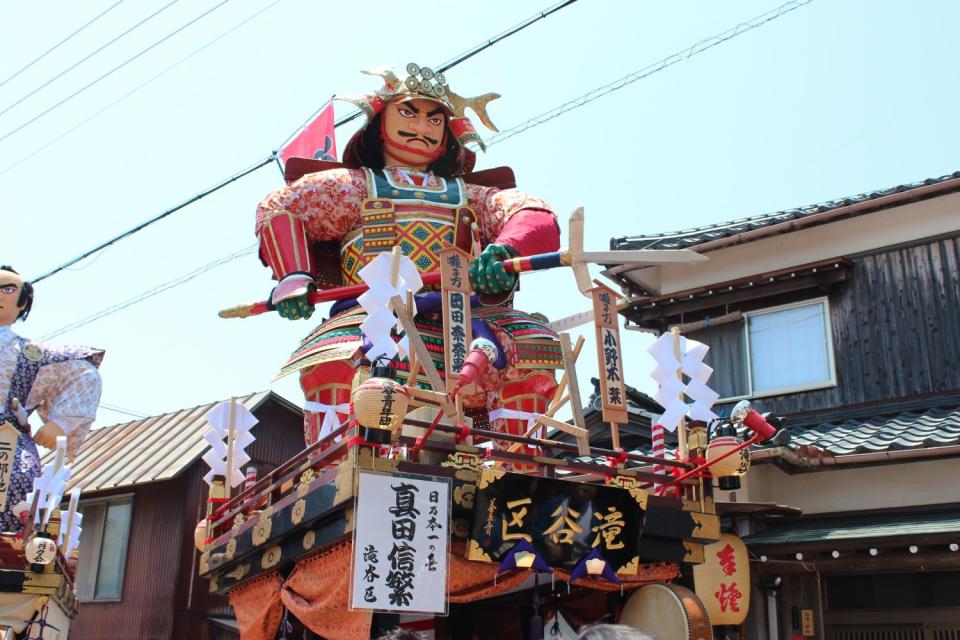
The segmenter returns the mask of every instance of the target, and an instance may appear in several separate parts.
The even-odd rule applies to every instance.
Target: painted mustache
[[[397,131],[398,135],[411,141],[415,140],[419,140],[427,143],[431,145],[435,145],[439,143],[439,140],[432,138],[428,136],[419,136],[416,134],[404,131]]]

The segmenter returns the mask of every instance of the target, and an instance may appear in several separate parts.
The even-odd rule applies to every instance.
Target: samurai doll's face
[[[383,129],[385,165],[399,165],[423,169],[443,154],[444,137],[446,122],[445,110],[435,101],[424,99],[415,99],[406,101],[389,103],[385,108],[383,115]]]
[[[12,325],[18,317],[23,309],[23,304],[20,302],[21,292],[23,288],[23,278],[17,274],[7,271],[0,270],[0,327]]]

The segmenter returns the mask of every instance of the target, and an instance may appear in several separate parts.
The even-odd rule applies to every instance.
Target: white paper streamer
[[[381,356],[391,358],[399,354],[401,358],[408,356],[408,342],[406,336],[397,344],[390,335],[391,330],[398,325],[398,321],[389,307],[390,299],[397,295],[405,300],[408,291],[415,292],[424,286],[415,264],[407,256],[397,256],[398,264],[396,284],[391,284],[390,279],[394,254],[385,252],[378,255],[358,272],[359,277],[369,286],[368,291],[358,297],[358,302],[368,314],[366,320],[359,326],[372,345],[364,354],[372,362]],[[415,300],[411,312],[416,313]]]
[[[705,384],[714,370],[702,362],[709,350],[708,346],[699,342],[680,337],[680,360],[675,355],[673,334],[664,332],[647,350],[657,363],[657,366],[650,375],[659,384],[659,391],[652,397],[664,408],[664,412],[656,422],[671,432],[676,430],[681,420],[688,415],[693,420],[710,421],[718,416],[710,409],[720,396]],[[678,371],[691,379],[686,385],[677,376]],[[694,402],[688,404],[683,398],[682,394]]]
[[[210,467],[210,471],[203,477],[207,484],[212,484],[214,475],[219,475],[229,479],[229,487],[236,487],[244,481],[245,475],[241,470],[251,459],[244,449],[256,439],[249,430],[259,421],[250,411],[239,402],[233,401],[233,420],[234,424],[232,469],[227,470],[227,442],[229,435],[231,412],[231,401],[224,401],[212,408],[205,416],[211,427],[203,436],[210,446],[202,458]]]

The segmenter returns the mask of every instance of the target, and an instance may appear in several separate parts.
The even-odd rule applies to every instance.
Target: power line
[[[102,409],[106,409],[112,412],[125,415],[139,419],[143,419],[147,417],[146,414],[101,401],[98,408]]]
[[[112,69],[55,104],[31,119],[27,121],[0,137],[0,143],[75,97],[153,49],[184,30],[230,1],[231,0],[222,0],[220,3],[193,19]]]
[[[177,2],[179,0],[173,0],[146,18],[142,20],[94,51],[73,64],[61,72],[45,82],[1,111],[0,115],[4,115],[9,111],[80,65],[133,31],[152,19]]]
[[[576,2],[578,0],[564,0],[535,14],[529,18],[515,25],[509,29],[479,44],[467,51],[454,57],[449,61],[437,67],[436,71],[444,72],[505,39],[525,29],[535,23]],[[348,123],[360,116],[363,112],[358,110],[334,122],[334,128],[338,127]],[[307,122],[320,112],[317,110]]]
[[[0,177],[43,151],[52,145],[101,115],[145,87],[150,84],[225,37],[280,3],[283,0],[274,0],[273,2],[250,16],[173,64],[99,110],[70,128],[62,132],[17,161],[0,170]]]
[[[110,239],[38,277],[30,282],[37,283],[67,268],[93,254],[119,241],[136,233],[144,228],[209,195],[272,162],[274,156],[272,155],[220,182],[204,191],[199,193],[170,209]]]
[[[536,14],[522,22],[476,46],[472,49],[439,66],[436,71],[443,72],[463,62],[484,50],[526,28],[536,22],[547,17],[556,12],[576,2],[578,0],[564,0]]]
[[[274,161],[278,154],[274,150],[269,156],[250,168],[243,171],[223,181],[217,185],[194,197],[97,246],[32,280],[35,284],[53,275],[124,238],[129,236],[158,221],[252,172]],[[572,4],[577,0],[566,0],[539,13],[522,23],[457,57],[451,62],[442,67],[445,70],[508,37],[560,9]],[[354,114],[336,123],[335,128],[355,118],[360,112]],[[211,11],[217,8],[229,0],[225,0],[215,7]],[[12,134],[0,138],[1,141]]]
[[[51,53],[105,15],[125,0],[119,0],[59,42],[0,83],[0,87],[2,87]]]
[[[809,3],[814,0],[792,0],[780,6],[712,37],[702,40],[687,48],[607,85],[601,87],[499,134],[488,141],[488,146],[502,141],[561,115],[690,57],[756,28]],[[254,246],[222,258],[181,277],[140,294],[124,302],[107,308],[89,317],[62,328],[43,338],[46,340],[126,308],[192,279],[216,267],[253,252]],[[277,157],[275,152],[258,164],[234,176],[201,194],[95,248],[34,280],[38,282],[54,274],[121,239],[134,233],[230,183],[272,162]],[[446,70],[491,45],[487,44],[472,53],[464,54],[442,69]],[[569,0],[537,15],[544,16],[576,1]],[[532,19],[525,24],[531,24],[538,18]],[[515,29],[505,34],[517,33]],[[491,39],[488,44],[499,40]]]
[[[619,79],[591,91],[509,129],[500,132],[485,142],[488,147],[585,105],[601,97],[660,71],[681,61],[685,60],[774,20],[787,13],[808,4],[814,0],[792,0],[776,8],[753,18],[721,33],[698,42],[683,50],[673,54]]]
[[[46,341],[67,332],[78,328],[119,311],[183,284],[217,267],[221,266],[241,257],[252,254],[258,246],[254,244],[211,262],[203,266],[137,295],[125,301],[107,307],[87,317],[64,326],[43,337],[42,340]]]

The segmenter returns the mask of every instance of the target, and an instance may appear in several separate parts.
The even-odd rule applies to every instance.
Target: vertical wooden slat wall
[[[110,638],[114,640],[163,640],[185,638],[204,640],[210,639],[209,617],[233,617],[226,598],[208,594],[208,581],[198,578],[196,563],[199,555],[194,548],[192,531],[204,510],[207,490],[202,478],[207,470],[205,463],[198,459],[174,479],[97,493],[96,497],[133,493],[133,510],[122,596],[119,602],[84,602],[71,625],[70,640]],[[273,468],[290,458],[303,449],[302,415],[281,402],[267,400],[254,411],[260,421],[253,431],[257,439],[247,450],[254,462]]]
[[[848,281],[829,296],[837,386],[830,388],[764,398],[758,401],[765,411],[787,414],[904,398],[927,393],[960,390],[960,239],[953,237],[853,258],[854,267]],[[722,325],[697,331],[696,338],[707,343],[729,328]]]

